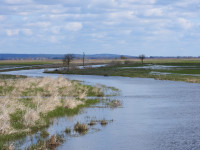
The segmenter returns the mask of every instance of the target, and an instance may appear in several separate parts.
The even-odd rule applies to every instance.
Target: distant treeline
[[[0,54],[0,60],[16,60],[31,59],[35,60],[50,59],[62,59],[64,58],[64,54]],[[114,58],[118,59],[122,56],[121,55],[111,54],[95,54],[91,55],[86,55],[85,57],[88,59],[114,59]],[[84,56],[81,54],[73,54],[74,58],[77,59],[81,58]],[[136,57],[125,55],[123,55],[127,58],[136,58]]]
[[[0,60],[18,60],[31,59],[35,60],[52,59],[62,59],[64,58],[64,54],[0,54]],[[88,59],[119,59],[124,58],[122,59],[133,58],[139,58],[139,56],[122,55],[112,54],[93,54],[89,55],[84,56]],[[151,57],[146,57],[146,59],[151,59],[174,58],[200,58],[200,57],[186,56],[176,56],[172,57],[154,56],[149,56]],[[78,59],[83,57],[82,54],[73,54],[75,59]]]

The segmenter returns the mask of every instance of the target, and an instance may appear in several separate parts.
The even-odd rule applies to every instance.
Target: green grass
[[[15,133],[7,135],[0,135],[0,150],[4,150],[5,148],[5,144],[9,141],[13,141],[17,139],[21,139],[27,136],[27,133],[25,132],[21,132],[19,133]]]
[[[25,112],[19,109],[17,111],[11,114],[10,115],[10,122],[12,127],[16,129],[23,129],[25,127],[23,123],[23,117],[25,113]]]
[[[50,135],[49,134],[46,130],[42,130],[40,136],[44,138],[46,138]]]
[[[36,108],[37,107],[36,104],[35,105],[32,101],[32,98],[22,98],[18,100],[23,103],[26,107],[32,108]]]
[[[174,73],[181,74],[195,74],[193,75],[198,74],[200,74],[200,68],[197,68],[193,69],[181,69],[175,70],[177,69],[169,70],[157,70],[160,72]]]
[[[86,100],[85,103],[86,104],[80,105],[79,104],[76,108],[72,109],[67,109],[63,107],[58,107],[54,110],[50,112],[45,116],[45,119],[48,123],[50,118],[59,117],[67,115],[68,116],[72,116],[78,114],[81,108],[85,107],[89,107],[91,105],[95,104],[99,102],[99,100],[95,99],[93,100]]]
[[[0,79],[6,80],[7,79],[13,79],[26,78],[26,76],[23,76],[19,75],[21,76],[17,75],[10,75],[4,74],[0,74]]]
[[[71,130],[68,126],[65,130],[66,135],[67,134],[70,134],[71,132]]]
[[[0,95],[3,96],[13,91],[14,89],[14,87],[12,86],[0,86]]]
[[[169,69],[163,69],[157,70],[141,68],[122,68],[125,67],[136,67],[150,65],[152,64],[145,63],[144,65],[137,63],[119,64],[114,64],[113,66],[109,66],[97,68],[76,69],[68,71],[57,71],[45,72],[48,73],[67,74],[71,74],[92,75],[113,76],[131,77],[148,78],[152,78],[162,80],[184,81],[187,82],[200,83],[200,77],[191,76],[196,74],[200,74],[200,61],[198,60],[174,60],[173,62],[161,61],[154,61],[154,63],[153,64],[169,66],[176,66],[178,67],[173,67]],[[172,73],[174,74],[163,75],[149,74],[153,71],[160,72]],[[184,76],[180,74],[189,74],[186,76]]]
[[[35,87],[32,87],[28,88],[24,91],[22,93],[23,96],[34,96],[38,94],[36,93],[43,93],[44,91],[44,89],[40,87],[41,88]]]

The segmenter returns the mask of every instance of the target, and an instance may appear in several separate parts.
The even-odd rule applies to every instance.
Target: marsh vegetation
[[[0,150],[4,146],[6,142],[16,139],[27,134],[33,133],[49,125],[50,119],[56,117],[66,115],[70,115],[77,114],[80,108],[96,103],[100,100],[95,99],[89,100],[85,97],[90,96],[103,96],[103,91],[97,87],[93,87],[88,85],[84,85],[77,81],[71,81],[62,77],[54,78],[47,77],[43,78],[26,78],[0,79]],[[42,131],[42,136],[48,136],[48,132]],[[12,75],[8,77],[13,77]]]
[[[196,83],[200,83],[200,61],[198,60],[180,60],[175,59],[169,60],[171,59],[161,60],[150,60],[146,59],[142,64],[140,62],[131,60],[115,61],[110,62],[107,66],[103,66],[98,68],[91,68],[79,69],[79,68],[68,70],[63,70],[45,71],[45,73],[67,74],[72,74],[91,75],[114,76],[133,77],[148,78],[152,78],[160,80],[165,80],[182,81]]]

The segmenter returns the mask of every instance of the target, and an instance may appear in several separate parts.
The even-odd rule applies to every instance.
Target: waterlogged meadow
[[[43,128],[48,126],[51,118],[66,115],[70,115],[77,114],[80,108],[92,104],[99,102],[97,99],[88,99],[85,97],[92,96],[97,97],[105,95],[100,88],[87,85],[84,85],[77,81],[71,81],[67,79],[62,77],[55,78],[47,77],[43,78],[32,78],[0,79],[0,149],[2,149],[8,141],[17,139],[18,138],[24,136],[29,133],[33,133]]]
[[[109,63],[108,65],[97,68],[87,68],[81,69],[77,68],[69,70],[64,69],[46,70],[45,73],[66,74],[73,74],[88,75],[92,75],[113,76],[131,77],[148,78],[153,78],[159,80],[163,80],[182,81],[194,83],[200,83],[200,64],[199,60],[170,60],[172,61],[166,60],[162,60],[158,61],[154,60],[145,60],[145,63],[142,64],[132,60],[131,61],[125,60],[127,61],[114,61]]]

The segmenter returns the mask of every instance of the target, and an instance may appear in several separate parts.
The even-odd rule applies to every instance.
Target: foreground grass
[[[56,79],[47,77],[45,78],[28,78],[20,79],[16,78],[7,80],[8,79],[0,79],[0,149],[2,149],[8,141],[11,141],[27,135],[25,134],[33,133],[49,125],[52,118],[60,116],[69,115],[74,115],[78,113],[81,108],[86,107],[95,103],[99,102],[99,100],[87,100],[86,97],[89,96],[103,96],[103,91],[97,87],[92,87],[88,85],[83,85],[76,81],[70,81],[64,78],[60,77]]]

